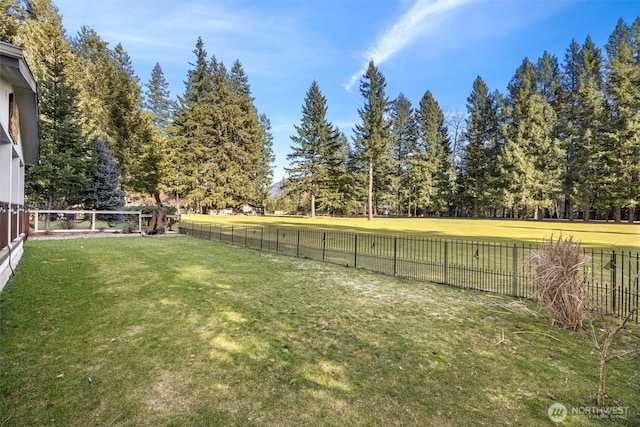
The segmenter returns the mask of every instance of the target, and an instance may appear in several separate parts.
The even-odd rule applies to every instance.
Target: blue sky
[[[230,67],[237,58],[248,76],[256,107],[271,119],[275,159],[274,181],[283,178],[295,124],[299,124],[305,96],[313,80],[317,81],[328,105],[327,118],[350,138],[363,102],[358,85],[369,60],[373,59],[387,81],[386,93],[390,100],[402,93],[416,106],[429,89],[445,113],[464,112],[473,81],[479,74],[491,89],[505,93],[508,82],[525,56],[535,62],[546,50],[563,60],[565,51],[574,38],[581,45],[589,34],[599,48],[603,49],[619,18],[630,24],[640,15],[640,0],[179,0],[53,0],[61,15],[68,35],[75,36],[82,25],[93,27],[112,48],[120,42],[129,55],[141,84],[146,83],[156,62],[161,65],[173,97],[183,94],[187,73],[195,59],[193,52],[197,38],[202,37],[206,51]]]

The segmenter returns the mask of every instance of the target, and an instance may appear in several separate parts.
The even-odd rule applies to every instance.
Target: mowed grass
[[[539,244],[553,235],[555,238],[572,236],[585,247],[607,250],[619,250],[636,251],[640,250],[640,224],[569,221],[554,220],[534,221],[491,219],[419,218],[401,218],[375,217],[372,222],[362,217],[337,217],[319,216],[315,218],[306,217],[246,216],[227,216],[183,215],[183,219],[226,224],[300,228],[305,227],[320,228],[355,232],[420,236],[433,238],[499,242],[531,243]]]
[[[387,426],[554,425],[546,415],[550,405],[559,401],[570,409],[564,425],[602,426],[602,420],[571,414],[571,409],[596,406],[598,359],[586,335],[554,328],[534,303],[427,283],[415,282],[303,259],[286,257],[188,237],[132,238],[28,241],[17,274],[0,295],[0,426],[88,425],[159,426]],[[607,381],[607,405],[625,408],[624,417],[605,424],[640,425],[640,358],[611,361]],[[633,349],[640,340],[640,328],[631,325],[619,337],[615,349]]]

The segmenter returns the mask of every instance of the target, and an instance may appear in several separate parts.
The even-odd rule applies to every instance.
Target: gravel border
[[[129,237],[143,237],[142,233],[126,233],[104,232],[94,231],[96,232],[53,232],[49,233],[41,232],[36,233],[34,232],[30,233],[26,240],[53,240],[70,239],[93,238],[106,238]],[[173,237],[181,235],[175,231],[170,231],[165,234],[143,236],[146,237]]]

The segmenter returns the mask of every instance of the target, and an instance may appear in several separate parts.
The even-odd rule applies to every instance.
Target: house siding
[[[28,231],[28,223],[25,219],[25,201],[24,192],[26,164],[39,164],[39,135],[37,97],[37,88],[22,54],[22,49],[0,41],[0,292],[12,276],[24,252],[24,238]]]

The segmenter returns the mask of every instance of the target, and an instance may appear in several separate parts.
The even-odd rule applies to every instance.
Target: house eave
[[[25,163],[33,165],[39,164],[40,150],[39,127],[39,112],[38,107],[37,84],[24,58],[22,48],[0,41],[0,76],[12,86],[16,98],[16,102],[20,109],[20,131],[23,149]]]

